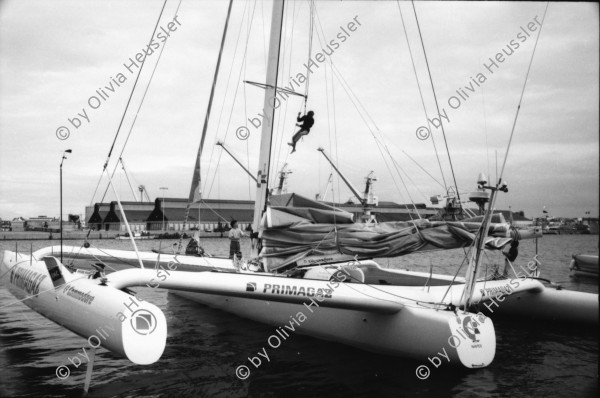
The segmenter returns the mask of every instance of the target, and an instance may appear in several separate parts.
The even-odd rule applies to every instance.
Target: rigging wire
[[[329,153],[333,155],[333,149],[335,149],[335,158],[332,160],[339,169],[339,150],[337,135],[337,130],[335,106],[335,92],[333,79],[328,78],[328,66],[330,75],[333,76],[333,62],[330,57],[325,64],[325,88],[327,111],[326,109],[329,144]],[[312,0],[310,16],[311,20],[310,27],[310,45],[311,49],[315,30],[317,33],[317,39],[323,48],[323,42],[326,42],[325,35],[318,13],[316,6]],[[332,198],[332,205],[335,209],[336,201],[336,192],[337,194],[337,201],[341,202],[340,191],[340,176],[335,173],[338,186],[337,192],[334,188],[333,181],[331,186]],[[318,21],[319,29],[315,29],[314,20]],[[329,95],[329,81],[331,80],[331,99]],[[333,166],[330,166],[330,172],[333,173]],[[309,63],[312,50],[309,51]],[[333,112],[333,117],[330,117],[331,112]],[[330,100],[331,102],[331,111],[330,108]],[[305,94],[308,96],[308,92]]]
[[[233,113],[234,104],[238,94],[239,88],[241,83],[241,79],[243,68],[247,55],[249,37],[246,37],[245,45],[243,54],[242,61],[238,75],[238,83],[236,86],[228,118],[224,136],[223,137],[223,141],[225,141],[229,132],[229,128],[231,124]],[[209,188],[208,195],[212,192],[212,186],[213,188],[215,178],[217,175],[223,151],[220,151],[219,156],[211,184]],[[238,41],[241,34],[242,25],[240,28],[238,36]],[[251,20],[253,20],[253,16]],[[233,71],[233,64],[232,69]]]
[[[401,196],[402,197],[401,191],[392,172],[390,168],[384,152],[383,152],[381,147],[383,146],[385,148],[384,144],[379,142],[378,138],[373,134],[373,137],[376,143],[378,149],[389,173],[392,178],[393,182]],[[413,220],[412,215],[411,213],[408,213],[411,220],[412,221]],[[420,219],[420,214],[419,217]]]
[[[109,162],[118,137],[130,104],[142,71],[144,66],[146,63],[147,56],[142,61],[131,91],[125,108],[123,113],[116,133],[105,162],[103,168],[103,172],[107,168]],[[165,0],[162,7],[149,42],[147,47],[150,47],[150,45],[158,28],[161,19],[166,5],[168,0]],[[102,178],[103,173],[101,174],[99,180],[91,200],[90,207],[93,203],[94,199]],[[100,202],[102,202],[104,199],[108,190],[108,185],[106,190]],[[117,166],[115,164],[115,170],[113,170],[113,176]],[[158,64],[159,58],[155,66],[155,69]],[[150,82],[149,80],[148,87],[149,87]],[[163,50],[166,45],[165,43]],[[162,55],[162,49],[161,52]],[[143,98],[142,101],[143,104]],[[140,106],[141,109],[141,103]],[[138,110],[139,113],[139,107]]]
[[[404,175],[411,183],[420,194],[427,202],[428,198],[420,189],[413,179],[411,178],[409,173],[408,173],[403,169],[398,165],[398,167],[400,167],[400,171],[405,174]],[[396,164],[396,160],[394,159],[391,160]]]
[[[448,189],[434,177],[425,169],[413,158],[407,153],[403,150],[401,151],[411,160],[423,171],[430,177],[439,185],[446,191]]]
[[[482,104],[484,119],[484,123],[485,141],[486,145],[487,165],[487,175],[489,179],[490,173],[490,158],[489,149],[488,138],[487,121],[486,114],[485,97],[484,88],[482,85]]]
[[[384,147],[393,164],[398,175],[406,191],[412,205],[419,219],[423,219],[422,218],[419,211],[416,206],[415,202],[412,197],[408,188],[400,171],[402,170],[403,171],[399,164],[396,161],[391,154],[387,145]],[[412,216],[410,212],[409,214],[412,221]]]
[[[136,195],[133,187],[130,180],[127,172],[123,161],[121,157],[119,159],[120,164],[121,162],[122,169],[128,182],[130,188],[132,192],[134,202],[136,199]]]
[[[402,11],[400,5],[399,0],[397,0],[397,3],[401,18],[403,28],[412,64],[421,100],[422,106],[424,111],[428,126],[432,127],[428,117],[424,99],[415,65],[414,59],[407,33]],[[440,159],[433,133],[432,133],[430,129],[430,135],[438,163],[443,181],[444,181],[444,188],[445,192],[448,189]]]
[[[209,205],[204,199],[199,200],[206,206],[206,208],[212,212],[219,218],[227,223],[229,223],[229,221],[227,219],[217,212],[211,207]]]
[[[149,89],[154,76],[167,43],[165,43],[161,48],[156,62],[151,73],[150,77],[143,94],[131,125],[128,133],[122,147],[119,156],[120,160],[121,159],[127,145],[136,122],[140,111],[142,107]],[[182,0],[179,0],[178,6],[175,11],[175,16],[177,15],[181,4]],[[103,201],[108,191],[109,187],[107,186],[101,202]],[[118,165],[116,163],[111,176],[112,177],[115,173]]]
[[[426,53],[423,39],[420,27],[418,20],[416,9],[413,0],[411,0],[417,26],[422,47],[430,81],[438,115],[440,114],[439,107],[432,77]],[[444,125],[440,117],[440,125],[442,132],[451,170],[454,183],[454,185],[456,188],[458,198],[459,206],[462,210],[462,204],[460,198],[460,193],[459,193],[452,161],[444,128]]]
[[[278,173],[281,169],[281,165],[287,163],[290,153],[286,150],[282,152],[282,147],[286,140],[285,135],[288,117],[288,105],[287,96],[284,106],[278,116],[278,126],[274,135],[274,147],[278,149],[275,152],[275,160],[272,165],[273,169],[269,174],[272,179],[271,186],[276,185]],[[292,62],[294,39],[294,35],[297,17],[296,1],[292,8],[292,16],[291,33],[289,39],[288,66],[288,76],[291,77],[292,69]],[[282,82],[285,74],[285,55],[286,43],[284,39],[283,44],[282,66],[280,69]],[[301,94],[285,89],[277,88],[289,94],[304,97],[304,103],[306,108],[306,101],[308,97],[308,93],[305,89],[305,94]],[[302,110],[302,103],[296,108],[299,114]],[[291,129],[291,135],[295,134],[295,123]],[[281,153],[286,153],[282,162],[281,158]],[[280,130],[282,119],[284,128]],[[307,76],[307,82],[311,77]],[[286,34],[287,32],[287,23],[286,25]],[[283,119],[280,118],[283,113]],[[296,116],[293,117],[295,122]],[[282,131],[282,133],[276,133]],[[287,16],[287,8],[286,13]]]
[[[265,24],[264,5],[264,1],[261,0],[261,14],[262,30],[263,36],[262,34],[263,42],[263,48],[264,62],[264,66],[265,72],[267,69],[267,59],[268,55],[266,44],[266,33]]]
[[[277,185],[277,178],[279,167],[279,160],[281,149],[284,139],[283,134],[278,134],[281,130],[282,119],[281,115],[283,112],[283,125],[285,125],[287,106],[287,101],[284,101],[284,107],[277,113],[277,125],[273,124],[273,129],[272,133],[274,142],[272,142],[273,147],[278,147],[278,151],[274,151],[274,158],[270,165],[271,170],[269,170],[268,175],[269,180],[267,185],[272,187]],[[288,33],[288,24],[284,22],[282,26],[281,51],[280,57],[281,61],[278,70],[278,81],[282,81],[285,74],[286,62],[286,53]],[[290,90],[276,86],[275,95],[276,100],[279,92],[290,93]],[[283,20],[287,22],[288,19],[289,7],[284,7],[284,13]],[[292,17],[292,32],[290,40],[290,47],[294,46],[293,45],[293,24],[294,20]],[[291,56],[292,50],[290,48],[289,55],[288,69],[291,70]],[[291,8],[293,13],[295,5]]]
[[[484,237],[487,232],[486,230],[490,220],[497,198],[497,193],[499,190],[512,142],[525,90],[531,68],[545,19],[549,3],[548,1],[540,25],[540,29],[537,36],[532,53],[521,92],[511,131],[500,174],[497,181],[495,190],[492,191],[492,196],[488,208],[488,216],[485,217],[478,232],[478,249],[475,255],[472,254],[472,265],[474,260],[474,265],[469,267],[465,289],[463,292],[464,303],[467,307],[473,297],[473,291],[476,281],[481,258],[481,254],[484,244]]]
[[[282,81],[286,65],[286,48],[288,35],[287,33],[288,29],[287,18],[288,20],[289,7],[284,7],[283,16],[283,20],[281,29],[280,50],[277,81]],[[271,145],[277,146],[277,142],[280,141],[280,146],[283,141],[283,136],[279,134],[281,122],[280,112],[273,111],[273,117],[275,118],[272,123],[272,132],[271,130],[272,140]],[[273,154],[274,158],[272,162],[270,162],[270,170],[268,170],[268,186],[272,187],[276,185],[277,173],[277,164],[275,160],[277,158],[277,154]],[[278,100],[277,96],[280,89],[279,87],[275,87],[275,93],[274,106],[275,104],[275,100]]]
[[[247,100],[246,87],[247,86],[243,85],[243,94],[244,102],[243,100],[244,108],[244,126],[247,128],[248,113],[247,108]],[[246,161],[247,159],[246,166],[249,171],[250,169],[249,141],[249,140],[246,140]],[[248,12],[248,18],[247,22],[248,29],[246,33],[248,38],[251,32],[250,19],[250,15]],[[244,77],[244,81],[246,81],[247,64],[247,58],[245,58],[243,64],[244,71],[243,72]],[[251,200],[251,182],[248,178],[248,200]],[[254,10],[256,7],[256,0],[255,0],[254,5]]]
[[[396,164],[387,146],[383,141],[383,136],[376,125],[374,126],[381,136],[381,140],[377,138],[374,130],[369,127],[367,120],[363,117],[358,108],[355,104],[352,97],[349,93],[349,97],[351,101],[355,105],[355,109],[359,110],[359,114],[369,129],[371,134],[374,139],[381,154],[387,169],[390,174],[398,192],[402,196],[403,196],[394,176],[388,163],[385,155],[380,146],[380,145],[387,150],[386,151],[394,164]],[[396,167],[397,172],[401,180],[402,178],[399,172]],[[412,203],[416,211],[416,207],[413,201]],[[410,197],[410,193],[408,193],[410,198],[412,202],[412,197]],[[412,220],[412,216],[409,212],[409,215]],[[360,105],[364,110],[364,105],[363,107],[361,103]],[[405,188],[408,192],[408,190],[403,182]],[[352,92],[353,96],[356,97],[354,93]],[[367,112],[367,116],[371,119]],[[342,83],[342,87],[345,88],[343,84]],[[336,147],[336,154],[337,152],[337,145]],[[329,63],[333,66],[332,62]],[[339,184],[339,178],[337,183]],[[339,192],[339,185],[338,189]],[[345,79],[344,82],[345,84]],[[348,90],[347,93],[348,95]],[[366,113],[366,108],[365,111]],[[418,215],[418,210],[417,213]],[[419,217],[420,219],[420,214]]]
[[[315,10],[314,0],[311,0],[309,4],[310,9],[309,26],[309,40],[308,53],[307,72],[306,74],[307,78],[305,86],[304,109],[304,115],[307,111],[307,103],[309,90],[310,80],[310,73],[311,75],[310,66],[310,61],[312,54],[313,37],[314,23],[314,8]]]
[[[336,164],[340,165],[339,164],[339,145],[337,145],[338,141],[337,128],[336,112],[335,89],[334,81],[335,80],[331,79],[331,87],[332,101],[333,119],[334,141],[336,144],[335,148]],[[338,191],[338,200],[339,202],[340,181],[340,177],[336,176],[338,188],[337,193]],[[335,196],[333,186],[333,180],[332,182],[332,199],[335,204]]]
[[[226,39],[233,1],[231,0],[228,7],[227,15],[224,27],[218,56],[210,94],[204,121],[202,133],[193,173],[188,200],[186,206],[186,210],[184,220],[182,227],[182,231],[184,231],[187,223],[192,202],[194,201],[196,189],[201,189],[201,159],[200,159],[207,133],[211,110],[220,67],[224,46]],[[178,252],[182,250],[183,235],[182,233],[178,243]],[[198,210],[198,226],[200,226],[200,207]],[[196,184],[196,174],[198,179]]]
[[[381,131],[378,132],[381,138],[382,144],[386,151],[391,161],[394,166],[397,173],[406,191],[412,205],[420,220],[421,218],[420,214],[414,201],[410,192],[399,170],[403,170],[402,168],[394,158],[390,152],[389,147],[385,141],[385,137]],[[400,195],[402,198],[402,192],[398,189]],[[412,221],[412,214],[411,216],[410,215]]]
[[[549,2],[547,2],[543,17],[540,26],[540,30],[536,39],[527,71],[520,97],[511,132],[507,148],[503,162],[498,180],[498,185],[501,182],[511,146],[513,137],[523,98],[526,86],[536,50],[543,26],[543,25],[549,4]]]
[[[217,120],[214,144],[211,148],[211,152],[206,173],[207,178],[204,180],[204,184],[202,187],[202,192],[206,192],[206,188],[213,163],[213,156],[215,151],[216,143],[219,139],[218,138],[219,131],[221,124],[221,120],[225,106],[225,102],[227,98],[228,89],[230,84],[235,62],[237,55],[237,51],[240,39],[243,23],[241,23],[238,32],[233,53],[233,58],[231,62],[228,76],[225,87],[223,98],[220,109],[219,116]],[[245,2],[243,11],[241,15],[245,15],[248,3],[249,2]],[[216,167],[217,169],[220,163],[222,151],[219,151],[219,156]],[[221,45],[222,49],[224,42],[226,33],[224,33]],[[217,68],[215,72],[219,72]],[[226,130],[225,137],[227,134]]]
[[[328,59],[328,63],[334,73],[333,75],[337,78],[363,121],[371,133],[378,146],[380,152],[388,170],[400,195],[402,196],[402,194],[384,154],[379,146],[381,144],[386,150],[392,161],[394,161],[385,142],[383,135],[369,113],[340,73],[335,66],[332,60]],[[322,45],[321,36],[325,37],[323,31],[322,26],[319,19],[318,12],[314,11],[317,16],[317,21],[321,30],[321,35],[319,35],[319,31],[317,31],[317,38]],[[395,162],[395,167],[402,181],[402,177],[397,168],[399,166]],[[375,132],[379,133],[381,137],[381,140],[377,139]],[[403,181],[403,183],[412,201],[412,198]],[[374,128],[374,129],[370,126],[369,120]],[[338,192],[339,190],[339,177],[338,179]],[[413,205],[416,211],[416,207],[413,201]],[[338,148],[336,143],[336,153]]]

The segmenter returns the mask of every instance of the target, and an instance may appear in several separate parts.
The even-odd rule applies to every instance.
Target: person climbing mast
[[[298,113],[297,122],[304,122],[296,125],[301,128],[292,138],[292,143],[287,144],[293,147],[291,153],[294,153],[296,150],[296,145],[300,138],[304,136],[309,134],[310,130],[314,123],[314,111],[310,111],[305,115],[300,118],[301,112]]]

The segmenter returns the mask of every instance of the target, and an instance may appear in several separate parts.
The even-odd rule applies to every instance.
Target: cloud
[[[146,45],[163,2],[159,1],[133,1],[114,3],[93,0],[53,2],[28,0],[3,2],[0,18],[0,218],[58,213],[58,166],[63,149],[74,149],[65,166],[68,209],[82,211],[91,199],[135,81],[134,74],[97,109],[89,113],[90,121],[75,129],[68,122],[86,107],[89,98],[125,69],[123,65]],[[372,169],[380,179],[374,187],[381,200],[404,202],[443,193],[441,187],[401,152],[407,153],[438,180],[442,181],[438,157],[448,184],[453,184],[442,132],[433,131],[439,156],[435,154],[431,140],[421,141],[415,135],[416,128],[427,124],[413,69],[414,62],[429,118],[437,114],[411,3],[400,3],[414,59],[410,57],[396,2],[355,2],[317,2],[318,19],[315,26],[321,38],[330,40],[356,16],[362,25],[331,56],[342,77],[336,77],[324,63],[311,74],[308,107],[316,112],[316,124],[291,157],[286,144],[295,131],[295,116],[305,105],[300,97],[291,97],[280,107],[274,139],[271,181],[285,162],[294,171],[289,180],[289,189],[309,197],[324,189],[331,170],[316,148],[324,146],[358,188]],[[521,108],[505,176],[512,189],[498,204],[534,215],[542,205],[552,206],[553,215],[576,216],[586,211],[598,214],[598,58],[598,5],[589,3],[550,3]],[[440,109],[446,110],[451,121],[444,126],[459,189],[473,191],[478,171],[495,173],[495,152],[502,163],[534,42],[531,37],[491,74],[483,66],[535,17],[543,15],[545,3],[419,2],[415,4]],[[178,12],[182,25],[168,40],[123,155],[130,174],[156,197],[160,186],[169,186],[169,196],[187,197],[209,95],[227,7],[220,1],[184,2]],[[264,90],[239,83],[239,79],[264,82],[270,11],[267,4],[235,3],[216,91],[202,165],[205,194],[212,198],[254,198],[254,183],[213,143],[223,139],[252,171],[256,170],[260,131],[246,121],[262,111]],[[308,5],[292,1],[287,8],[280,66],[282,86],[306,69],[308,38]],[[157,53],[148,58],[114,149],[109,169],[115,166],[158,57]],[[390,159],[384,160],[387,148],[403,171],[409,192],[400,183]],[[453,110],[447,100],[460,89],[470,96]],[[335,199],[345,201],[351,192],[336,180],[333,185]],[[247,124],[252,135],[245,142],[235,138],[235,128]],[[60,142],[54,133],[60,125],[71,127],[71,138]],[[465,89],[481,71],[488,79],[472,92]],[[177,3],[167,5],[161,24],[172,20]],[[379,128],[387,146],[379,148],[373,137]],[[313,44],[315,52],[324,46],[315,33]],[[121,183],[122,195],[130,195],[128,186]]]

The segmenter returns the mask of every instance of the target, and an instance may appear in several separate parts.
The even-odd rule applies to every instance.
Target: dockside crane
[[[365,191],[361,194],[338,168],[330,158],[322,147],[317,148],[319,150],[331,165],[361,204],[363,208],[363,214],[361,218],[364,223],[376,222],[375,216],[371,214],[372,206],[377,206],[377,198],[373,194],[373,183],[378,180],[373,175],[373,170],[366,176],[366,182]]]

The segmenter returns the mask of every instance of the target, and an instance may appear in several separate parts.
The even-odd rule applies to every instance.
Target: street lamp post
[[[163,192],[162,209],[162,230],[164,234],[165,229],[164,214],[165,210],[165,206],[164,202],[165,198],[165,190],[168,190],[168,187],[160,187],[159,189]]]
[[[59,169],[60,169],[60,215],[59,220],[60,232],[60,236],[61,254],[60,256],[61,260],[61,264],[63,261],[63,234],[62,211],[63,208],[62,203],[62,168],[64,160],[67,159],[66,154],[68,153],[72,153],[72,149],[68,149],[63,152],[63,153]]]

